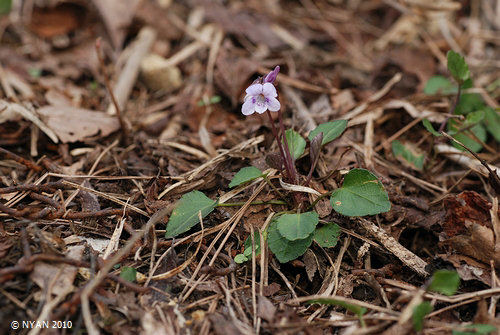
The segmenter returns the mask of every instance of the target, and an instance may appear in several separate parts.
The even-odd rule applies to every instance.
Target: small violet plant
[[[347,120],[337,120],[320,124],[308,134],[309,152],[305,156],[307,143],[303,136],[292,129],[285,130],[281,108],[275,83],[281,67],[277,66],[263,78],[256,79],[247,89],[241,111],[246,116],[256,113],[267,114],[271,123],[271,128],[279,149],[279,156],[273,153],[267,156],[269,165],[279,170],[284,181],[290,184],[286,188],[290,193],[283,193],[273,184],[265,173],[253,166],[241,168],[231,180],[229,187],[245,187],[244,184],[261,177],[276,193],[284,201],[254,201],[255,205],[264,203],[281,206],[283,211],[275,214],[267,228],[262,233],[263,238],[277,259],[284,263],[302,256],[314,241],[322,247],[334,247],[339,237],[340,228],[335,222],[320,221],[319,215],[315,210],[316,203],[329,195],[331,207],[338,213],[347,216],[356,216],[375,215],[389,210],[391,206],[387,193],[376,176],[367,170],[359,168],[352,169],[344,176],[343,184],[340,188],[320,194],[309,186],[323,146],[333,141],[343,133],[347,126]],[[208,197],[200,191],[194,190],[182,196],[172,213],[167,224],[165,236],[170,239],[186,232],[199,223],[200,218],[209,215],[216,207],[227,206],[241,206],[241,203],[221,203]],[[260,237],[257,231],[253,238],[249,236],[242,247],[244,252],[235,256],[235,262],[242,263],[260,253]],[[310,168],[306,176],[299,174],[295,166],[295,161],[309,155]],[[276,127],[271,113],[277,113],[278,127]],[[309,204],[304,192],[314,194]],[[294,199],[293,205],[289,202],[288,195]],[[331,166],[330,170],[336,170],[337,166]],[[252,249],[255,242],[255,253]]]

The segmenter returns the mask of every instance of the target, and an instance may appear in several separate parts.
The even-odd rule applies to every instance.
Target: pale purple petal
[[[263,85],[261,84],[253,84],[247,88],[245,92],[249,95],[254,96],[258,96],[256,95],[262,94],[263,89]]]
[[[260,102],[262,103],[256,103],[255,106],[255,111],[260,114],[264,113],[268,108],[267,109],[267,104],[264,102]]]
[[[249,100],[246,100],[242,107],[242,113],[247,116],[253,114],[255,111],[255,105],[252,99],[247,99]]]
[[[267,99],[267,105],[269,110],[273,112],[277,111],[281,108],[280,103],[275,97],[269,96],[265,99]]]
[[[264,83],[266,84],[263,84],[262,94],[267,97],[275,97],[277,96],[277,92],[276,89],[273,84],[269,83]]]

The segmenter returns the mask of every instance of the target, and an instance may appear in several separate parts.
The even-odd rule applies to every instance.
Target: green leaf
[[[343,186],[333,192],[330,201],[334,210],[341,214],[348,216],[358,216],[373,215],[389,211],[391,206],[388,196],[383,186],[376,176],[369,171],[364,169],[352,169],[344,178]]]
[[[249,235],[245,241],[244,244],[244,253],[243,253],[246,257],[251,258],[252,254],[252,244],[251,235]],[[260,236],[258,231],[255,231],[254,234],[255,247],[256,251],[255,252],[256,256],[260,255],[261,250],[260,245]],[[264,238],[266,237],[264,232]]]
[[[269,247],[279,261],[279,262],[284,263],[293,260],[302,255],[303,255],[312,242],[312,238],[313,234],[311,234],[306,238],[301,240],[289,241],[279,233],[277,221],[273,221],[270,225],[268,229],[268,243]]]
[[[423,328],[423,322],[426,315],[430,313],[433,309],[432,305],[429,302],[425,301],[414,307],[412,317],[414,330],[418,332],[422,330]]]
[[[328,247],[335,247],[338,241],[340,234],[340,228],[338,224],[332,223],[328,223],[317,229],[314,232],[313,238],[320,246],[325,248]]]
[[[485,335],[487,334],[496,333],[497,329],[497,328],[491,325],[485,324],[471,324],[473,325],[468,325],[462,328],[465,330],[454,330],[452,331],[452,335],[474,335],[481,334]]]
[[[120,277],[128,281],[133,282],[136,280],[136,273],[137,273],[136,269],[135,269],[131,267],[125,266],[121,269],[120,273]]]
[[[320,298],[316,299],[312,299],[307,302],[311,304],[316,303],[326,305],[334,305],[342,307],[360,317],[364,315],[367,311],[366,307],[362,307],[332,298]]]
[[[452,75],[459,85],[462,85],[470,76],[469,68],[463,56],[456,52],[450,49],[447,54],[447,63],[448,69]]]
[[[6,14],[10,12],[12,3],[12,0],[0,0],[0,14]]]
[[[500,114],[493,109],[489,107],[484,108],[485,113],[484,124],[487,130],[496,140],[496,141],[500,143]]]
[[[245,167],[239,170],[230,182],[229,187],[232,188],[260,177],[264,174],[257,168],[252,166],[250,167]]]
[[[296,214],[285,214],[280,216],[277,220],[277,225],[280,235],[284,237],[290,241],[301,240],[306,238],[310,236],[313,231],[314,231],[319,220],[317,212],[312,211],[304,213]]]
[[[200,211],[203,218],[213,211],[218,201],[213,201],[201,192],[195,190],[183,195],[171,215],[167,224],[166,235],[165,233],[166,238],[174,237],[189,230],[190,229],[199,222],[198,213]]]
[[[435,136],[439,137],[444,135],[441,134],[435,130],[431,123],[428,119],[423,119],[422,122],[424,127],[431,133]]]
[[[425,154],[418,154],[414,152],[408,147],[404,145],[399,141],[396,140],[392,142],[392,151],[394,156],[403,160],[416,170],[423,170],[423,165],[425,158]]]
[[[427,82],[423,90],[425,95],[430,95],[441,94],[445,95],[452,94],[457,94],[458,90],[457,86],[450,82],[447,78],[443,76],[438,75],[430,78]]]
[[[241,264],[249,260],[250,259],[245,256],[246,255],[241,254],[237,254],[234,258],[235,263],[240,264]]]
[[[479,152],[483,147],[481,143],[479,143],[471,133],[472,132],[480,141],[485,142],[487,137],[486,131],[482,124],[477,124],[469,128],[466,124],[459,127],[459,122],[455,119],[450,119],[448,123],[448,131],[453,134],[454,138],[461,142],[471,150],[475,152]],[[455,143],[451,143],[458,149],[463,151],[466,149]],[[468,128],[467,130],[461,131],[461,129],[466,129],[464,128]]]
[[[304,152],[306,144],[306,142],[298,132],[296,132],[292,129],[289,129],[285,131],[287,141],[291,156],[292,156],[293,160],[295,160],[299,158]]]
[[[444,270],[438,270],[432,275],[430,286],[429,284],[428,290],[440,293],[449,296],[455,294],[459,286],[460,282],[460,277],[456,271]]]
[[[321,132],[323,132],[323,136],[322,145],[324,145],[332,141],[338,137],[343,133],[347,126],[348,120],[338,120],[329,122],[318,125],[313,131],[311,131],[308,138],[311,142],[313,138]]]
[[[468,94],[461,94],[459,102],[453,114],[461,115],[465,115],[478,110],[482,110],[486,107],[482,98],[479,94],[472,93],[472,94],[466,93]]]
[[[221,97],[219,96],[212,96],[211,98],[210,96],[208,103],[206,104],[204,100],[199,100],[197,104],[200,107],[207,105],[210,105],[219,103],[221,101]]]
[[[485,114],[484,110],[478,110],[467,114],[464,125],[467,126],[473,125],[478,123],[482,121],[484,119],[485,115]]]

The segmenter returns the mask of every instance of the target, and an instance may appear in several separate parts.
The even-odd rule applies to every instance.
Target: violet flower
[[[252,114],[256,112],[260,114],[264,113],[267,110],[274,112],[280,110],[281,106],[279,101],[276,99],[277,95],[277,91],[273,84],[269,82],[265,82],[264,84],[257,83],[250,86],[246,89],[245,101],[242,107],[242,113],[247,116]],[[266,78],[269,76],[268,74]]]

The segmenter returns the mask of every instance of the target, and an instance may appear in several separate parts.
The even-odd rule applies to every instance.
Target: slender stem
[[[277,130],[274,124],[271,114],[269,110],[266,111],[270,121],[273,134],[277,142],[280,153],[281,156],[287,172],[288,176],[290,176],[290,167],[286,158],[286,156]]]
[[[316,164],[311,164],[311,166],[305,182],[304,185],[304,186],[308,186],[311,180],[313,171],[314,171],[315,165]]]
[[[458,88],[457,95],[454,103],[452,107],[447,115],[445,119],[442,123],[440,127],[438,132],[440,133],[445,130],[444,129],[446,125],[448,122],[449,118],[453,115],[460,100],[461,94],[462,85],[459,85]]]
[[[264,205],[268,204],[281,205],[288,205],[288,203],[284,201],[276,200],[271,200],[269,201],[256,201],[249,203],[252,205]],[[242,206],[246,203],[244,202],[237,202],[233,203],[220,203],[215,206],[217,207],[233,207]]]
[[[316,200],[305,210],[308,211],[314,208],[317,203],[324,198],[332,194],[334,190],[321,194]]]
[[[290,171],[289,178],[290,178],[292,183],[297,184],[298,180],[297,181],[297,176],[295,168],[290,152],[287,140],[283,122],[281,110],[278,110],[279,123],[283,139],[286,158],[289,166]]]
[[[263,177],[267,184],[283,199],[286,203],[286,204],[290,205],[282,193],[276,188],[274,184],[273,185],[267,176],[265,176]]]

